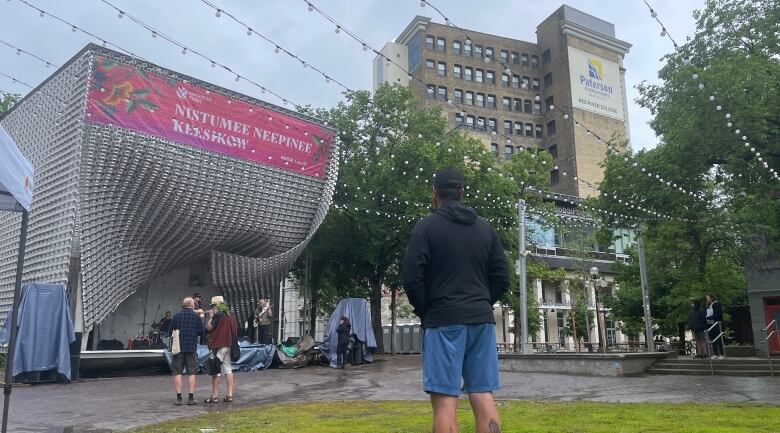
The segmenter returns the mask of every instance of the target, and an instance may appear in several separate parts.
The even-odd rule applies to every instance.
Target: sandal
[[[220,400],[216,397],[210,397],[205,400],[204,399],[204,403],[216,403]]]
[[[223,400],[225,402],[233,402],[233,400],[232,396],[225,396]]]

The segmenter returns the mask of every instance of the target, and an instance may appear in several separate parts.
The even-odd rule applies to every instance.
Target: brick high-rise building
[[[623,58],[632,45],[615,37],[614,25],[565,5],[537,26],[537,42],[533,43],[435,23],[428,17],[416,16],[397,38],[383,47],[382,53],[404,68],[400,68],[379,56],[373,60],[374,87],[387,82],[411,87],[412,91],[430,103],[441,105],[450,125],[473,129],[497,156],[510,156],[519,146],[549,152],[555,160],[549,176],[553,191],[576,196],[590,196],[598,193],[586,183],[597,184],[604,176],[599,164],[605,157],[606,145],[574,124],[576,120],[606,139],[622,140],[629,136]],[[465,107],[465,117],[458,105]],[[408,80],[407,69],[414,79]]]

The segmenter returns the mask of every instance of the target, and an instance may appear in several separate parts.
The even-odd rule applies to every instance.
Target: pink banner
[[[216,152],[312,176],[323,176],[333,133],[317,125],[288,116],[266,108],[227,98],[223,95],[183,82],[166,78],[150,72],[98,56],[89,95],[87,111],[88,121],[114,125],[157,136]]]

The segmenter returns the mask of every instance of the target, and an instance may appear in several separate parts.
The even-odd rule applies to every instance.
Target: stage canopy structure
[[[256,298],[271,297],[325,217],[331,203],[338,171],[336,132],[322,121],[187,76],[91,43],[18,103],[0,122],[38,171],[23,281],[65,284],[85,329],[104,320],[145,282],[197,261],[208,261],[213,285],[239,314],[242,321],[252,312]],[[0,311],[6,311],[11,302],[18,227],[10,214],[0,216]]]

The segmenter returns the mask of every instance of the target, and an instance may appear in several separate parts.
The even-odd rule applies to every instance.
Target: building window
[[[462,66],[460,65],[453,65],[453,77],[456,79],[462,79]]]
[[[480,45],[474,45],[474,57],[478,59],[481,59],[483,55],[483,47]]]
[[[455,89],[454,92],[454,98],[456,103],[463,103],[463,93],[462,89]]]
[[[505,120],[504,123],[504,134],[507,135],[511,135],[512,133],[512,122],[508,120]]]
[[[536,124],[535,127],[535,137],[538,138],[543,138],[543,126],[538,124]]]
[[[477,124],[477,128],[480,130],[485,130],[486,126],[486,119],[483,117],[478,117]]]
[[[559,182],[559,171],[557,170],[552,170],[550,173],[550,185],[553,186],[557,185]]]
[[[513,102],[514,102],[514,111],[518,112],[522,112],[522,100],[518,98],[515,98]]]
[[[466,98],[465,101],[466,105],[473,105],[473,101],[474,97],[473,92],[469,91],[466,91],[465,94]]]
[[[432,59],[426,59],[426,67],[430,69],[433,69],[435,66],[435,61]]]
[[[506,87],[510,86],[509,85],[509,76],[506,74],[502,74],[502,85]]]
[[[555,159],[558,157],[557,149],[557,145],[551,145],[548,149],[549,154]]]
[[[502,107],[504,111],[511,111],[511,98],[507,97],[503,97],[502,100]]]
[[[435,89],[436,86],[431,84],[427,84],[429,85],[426,85],[426,98],[429,99],[434,99]]]
[[[522,110],[526,113],[532,113],[532,101],[530,100],[524,100],[524,110]]]
[[[485,47],[485,58],[491,61],[494,57],[494,51],[492,47]]]
[[[511,63],[514,64],[518,64],[519,62],[519,55],[517,52],[513,51],[512,50],[510,57]]]
[[[463,47],[463,54],[468,57],[471,57],[472,55],[472,46],[469,44],[464,44]]]
[[[540,81],[540,79],[536,77],[535,76],[532,80],[532,90],[537,91],[541,90]]]
[[[425,40],[426,48],[430,50],[433,50],[434,48],[434,37],[429,35],[426,35]]]
[[[455,126],[458,127],[462,126],[463,122],[463,118],[461,114],[460,113],[456,113],[455,116]]]
[[[522,66],[529,66],[529,55],[526,53],[522,53],[521,56],[521,62]]]
[[[535,68],[539,67],[539,59],[537,55],[531,55],[530,61],[531,67]]]
[[[552,87],[552,75],[551,73],[547,73],[544,77],[543,79],[544,81],[544,85],[545,89],[548,89],[551,85]]]
[[[531,123],[526,123],[525,126],[525,136],[528,137],[533,137],[534,135],[533,128],[533,124]]]
[[[519,76],[515,75],[513,75],[512,78],[512,87],[514,88],[518,88],[519,86]]]
[[[500,60],[503,64],[507,64],[509,61],[509,52],[506,50],[502,50],[504,49],[500,50]]]
[[[476,96],[476,106],[482,108],[484,107],[485,101],[485,95],[482,93],[477,93]]]
[[[438,62],[438,75],[442,77],[446,76],[446,63],[444,62]]]
[[[522,88],[524,89],[528,89],[530,85],[530,77],[526,76],[523,76],[522,79]]]
[[[445,101],[447,100],[447,87],[443,86],[439,86],[438,89],[438,100]]]
[[[488,130],[492,132],[497,132],[497,124],[496,126],[497,120],[494,118],[489,118],[488,121]]]
[[[533,103],[533,114],[540,115],[542,114],[541,107],[541,103],[537,101]]]
[[[515,135],[523,136],[523,123],[521,122],[516,122],[514,123],[515,129]]]
[[[439,37],[438,39],[437,37],[437,51],[442,52],[446,52],[446,39],[444,38]]]
[[[497,156],[498,152],[498,144],[496,143],[491,143],[490,147],[491,149],[491,153],[495,156]]]
[[[484,71],[481,69],[476,69],[475,72],[475,81],[479,83],[483,83],[484,81]]]
[[[485,82],[492,85],[495,85],[495,72],[491,70],[487,70],[486,73],[486,77]]]
[[[545,99],[545,110],[548,112],[552,111],[555,109],[551,110],[550,107],[553,106],[554,106],[554,96],[550,96]]]
[[[551,54],[549,49],[546,49],[542,54],[542,64],[543,66],[551,62]]]
[[[473,79],[473,68],[467,66],[465,67],[464,68],[464,76],[465,80],[470,81],[474,80]]]
[[[510,145],[505,145],[504,148],[504,158],[507,160],[511,159],[512,156],[514,152],[514,147]]]
[[[555,121],[553,120],[547,123],[547,136],[550,137],[554,136],[556,132],[556,130]]]
[[[492,109],[496,109],[496,96],[494,95],[489,95],[491,94],[487,95],[487,108]]]
[[[470,115],[469,114],[466,118],[466,128],[473,129],[474,127],[474,117]]]
[[[454,40],[452,44],[452,50],[454,54],[461,54],[461,41],[457,40]]]

